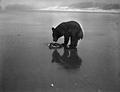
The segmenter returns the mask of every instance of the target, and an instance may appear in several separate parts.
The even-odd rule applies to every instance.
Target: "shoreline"
[[[0,10],[0,12],[55,12],[62,13],[60,12],[67,13],[99,13],[104,14],[102,13],[107,14],[120,14],[120,11],[108,10],[49,10],[39,9],[36,9],[32,10]]]

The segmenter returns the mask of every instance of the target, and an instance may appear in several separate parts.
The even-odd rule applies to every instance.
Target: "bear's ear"
[[[52,31],[56,30],[54,29],[56,28],[52,27]]]

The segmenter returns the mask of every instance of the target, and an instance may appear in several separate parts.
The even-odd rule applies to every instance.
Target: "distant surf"
[[[118,13],[116,14],[120,13],[120,10],[110,9],[112,10],[105,10],[97,8],[90,8],[80,9],[74,8],[74,9],[67,7],[61,7],[53,6],[55,7],[51,7],[40,9],[36,9],[34,10],[41,11],[49,11],[53,12],[51,11],[55,12],[53,11],[62,12],[84,12],[97,13]]]

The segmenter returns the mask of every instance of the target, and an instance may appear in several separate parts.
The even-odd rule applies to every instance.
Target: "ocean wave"
[[[55,7],[51,7],[40,9],[37,10],[51,11],[65,11],[78,12],[97,12],[110,13],[120,13],[120,10],[110,9],[112,10],[105,10],[97,8],[88,8],[80,9],[74,8],[70,8],[66,6],[67,7],[63,7],[53,6]]]

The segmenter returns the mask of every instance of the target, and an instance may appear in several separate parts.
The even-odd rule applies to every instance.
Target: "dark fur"
[[[53,39],[53,41],[57,42],[57,41],[60,37],[64,36],[64,44],[62,45],[66,46],[67,46],[67,45],[69,41],[70,38],[71,42],[70,47],[75,48],[76,48],[78,41],[78,40],[83,39],[83,32],[81,27],[77,22],[73,21],[69,21],[67,22],[63,22],[60,24],[55,28],[54,27],[52,28],[53,34],[52,33]]]

